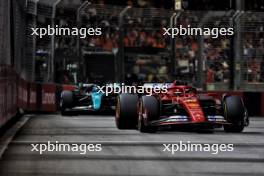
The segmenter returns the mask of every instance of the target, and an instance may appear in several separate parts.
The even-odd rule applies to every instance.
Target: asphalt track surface
[[[30,118],[27,122],[12,140],[0,161],[0,176],[18,176],[22,175],[37,176],[90,176],[115,176],[134,175],[139,176],[143,175],[156,176],[171,175],[175,176],[188,175],[210,176],[215,175],[236,176],[240,175],[245,176],[251,175],[264,176],[264,117],[252,118],[250,126],[246,128],[244,132],[239,134],[230,134],[226,133],[221,129],[214,130],[214,132],[207,131],[203,132],[160,131],[155,134],[142,134],[135,130],[120,130],[116,129],[113,116],[85,115],[63,117],[59,115],[37,115]],[[48,152],[41,155],[37,151],[32,152],[31,143],[47,143],[47,141],[57,141],[61,143],[74,143],[83,144],[98,143],[102,144],[102,151],[96,152],[88,152],[84,156],[76,152]],[[180,141],[189,141],[195,143],[211,143],[225,144],[229,143],[234,144],[234,151],[230,152],[220,152],[215,155],[209,152],[176,152],[173,154],[164,151],[163,143],[177,143]]]

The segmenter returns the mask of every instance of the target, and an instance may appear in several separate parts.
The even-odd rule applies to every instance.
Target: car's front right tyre
[[[62,115],[64,116],[69,115],[69,111],[68,113],[67,108],[71,108],[73,106],[74,98],[73,92],[69,91],[63,91],[61,94],[60,106],[61,114]]]
[[[159,102],[157,98],[153,96],[142,96],[139,106],[139,110],[138,125],[138,130],[143,133],[155,133],[157,130],[157,126],[152,125],[151,122],[155,121],[153,120],[158,120],[158,119],[160,115],[160,106]]]
[[[225,118],[229,124],[224,125],[224,129],[226,132],[239,133],[243,131],[245,124],[245,113],[246,109],[245,108],[241,97],[237,96],[228,96],[224,98],[222,103],[223,107],[223,111]]]

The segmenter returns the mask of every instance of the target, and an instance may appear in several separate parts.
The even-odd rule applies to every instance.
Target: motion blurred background
[[[11,114],[16,111],[17,107],[27,107],[26,109],[41,109],[41,101],[56,104],[57,94],[52,97],[45,98],[45,93],[60,92],[62,85],[76,84],[82,82],[104,83],[109,82],[125,82],[129,84],[136,82],[169,82],[179,78],[203,90],[214,91],[231,91],[246,92],[251,102],[258,102],[264,105],[263,97],[264,87],[264,0],[165,0],[92,0],[88,1],[78,0],[0,0],[0,59],[1,69],[0,73],[1,83],[1,114]],[[163,36],[163,27],[176,27],[180,25],[195,27],[234,27],[235,36],[220,36],[214,39],[209,36],[178,36],[173,39],[167,36]],[[92,36],[82,39],[77,36],[46,36],[42,38],[30,35],[32,32],[31,28],[47,27],[47,25],[65,27],[85,27],[102,28],[102,36]],[[51,85],[60,86],[60,88],[46,88],[45,85]],[[258,113],[262,112],[261,108],[258,108]]]

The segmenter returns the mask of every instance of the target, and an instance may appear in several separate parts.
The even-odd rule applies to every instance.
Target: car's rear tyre
[[[139,107],[138,127],[138,130],[143,133],[155,133],[157,130],[157,126],[154,126],[150,124],[153,121],[158,119],[160,115],[160,104],[158,100],[158,99],[153,96],[142,96]]]
[[[116,114],[115,119],[116,125],[118,129],[135,129],[137,124],[137,111],[138,97],[137,95],[129,94],[121,94],[117,97]]]
[[[227,121],[228,122],[232,124],[230,125],[224,125],[224,130],[227,132],[239,133],[243,131],[245,124],[245,108],[242,100],[241,97],[237,96],[228,96],[224,98],[222,103],[223,107],[223,111],[225,118]]]
[[[61,115],[66,116],[66,115],[70,115],[70,112],[67,111],[68,108],[72,108],[74,103],[74,97],[73,92],[69,91],[63,91],[61,95],[61,100],[60,105],[61,111]]]

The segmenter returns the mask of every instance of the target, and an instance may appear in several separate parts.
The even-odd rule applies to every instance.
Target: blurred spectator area
[[[243,56],[241,60],[241,64],[243,76],[243,80],[247,82],[264,82],[264,12],[247,12],[242,16],[241,21],[241,32],[243,37],[241,39],[241,43],[243,43]]]
[[[170,18],[174,11],[160,4],[160,5],[149,3],[139,5],[133,1],[111,1],[111,3],[102,0],[92,1],[93,3],[81,12],[81,27],[101,27],[103,32],[102,36],[91,36],[80,40],[81,44],[81,52],[90,52],[105,51],[117,53],[119,49],[120,31],[122,28],[123,36],[123,43],[125,48],[146,48],[161,49],[167,53],[167,57],[171,57],[171,39],[167,36],[163,36],[163,27],[169,27]],[[241,18],[241,23],[239,27],[241,32],[241,58],[238,59],[241,69],[241,81],[248,82],[263,82],[264,72],[263,55],[263,13],[259,12],[244,13]],[[230,52],[232,47],[230,45],[231,41],[231,37],[221,36],[215,39],[208,36],[204,36],[203,45],[204,50],[203,55],[205,65],[203,66],[206,83],[229,83],[231,74],[230,61],[232,60]],[[177,65],[176,71],[178,75],[191,82],[197,80],[197,69],[199,45],[198,36],[177,36],[175,40],[175,45],[176,55],[174,59]],[[230,27],[230,19],[235,11],[211,11],[210,17],[201,23],[202,19],[208,11],[184,11],[180,16],[177,23],[179,25],[196,27],[200,25],[206,27]],[[58,36],[55,45],[58,65],[62,71],[67,68],[67,62],[72,62],[77,60],[76,36]],[[58,5],[56,17],[56,24],[67,27],[76,27],[76,13],[78,6],[73,6],[67,7],[63,5]],[[127,4],[134,6],[124,15],[124,23],[120,27],[118,18],[120,13]],[[135,66],[139,65],[138,60],[146,59],[143,65],[148,65],[151,55],[142,57],[133,55]],[[162,66],[166,68],[169,73],[170,67],[175,67],[167,62]],[[125,53],[127,57],[131,64],[132,55]],[[148,74],[159,73],[159,70]],[[151,70],[156,67],[149,65]],[[185,5],[189,5],[186,0]],[[152,57],[154,62],[156,58]],[[136,74],[130,72],[127,74]],[[141,7],[149,7],[147,8],[139,8]]]

